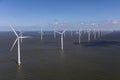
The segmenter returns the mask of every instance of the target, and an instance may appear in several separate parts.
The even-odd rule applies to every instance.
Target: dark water
[[[87,42],[87,35],[84,33],[82,36],[81,44],[78,44],[78,35],[75,34],[74,33],[72,37],[68,32],[66,35],[64,39],[64,52],[60,51],[60,37],[58,34],[55,40],[52,33],[46,34],[48,33],[44,33],[43,39],[41,42],[40,37],[40,35],[36,32],[31,32],[24,33],[24,35],[28,35],[35,36],[31,39],[24,39],[22,44],[21,45],[21,61],[22,63],[20,71],[17,66],[17,45],[16,45],[11,53],[9,50],[13,43],[16,37],[15,36],[12,32],[0,32],[0,80],[120,80],[120,33],[118,32],[111,33],[103,36],[96,40],[93,40],[89,42]]]

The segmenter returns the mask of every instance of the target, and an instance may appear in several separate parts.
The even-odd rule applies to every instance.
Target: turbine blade
[[[63,34],[67,31],[65,30],[61,33]]]
[[[62,34],[62,33],[58,31],[54,31],[58,33],[58,34]]]
[[[10,50],[11,52],[16,43],[18,39],[18,37],[14,42]]]
[[[10,25],[11,28],[15,35],[18,37],[18,35],[12,25]]]
[[[33,38],[30,36],[24,36],[20,37],[21,39],[26,38]]]

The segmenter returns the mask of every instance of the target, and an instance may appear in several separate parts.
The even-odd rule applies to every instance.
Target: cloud
[[[41,26],[44,30],[52,30],[56,29],[57,30],[65,30],[63,29],[68,30],[80,30],[78,29],[85,30],[120,30],[120,20],[116,19],[112,20],[110,20],[98,22],[93,22],[89,21],[91,22],[86,21],[88,22],[83,21],[79,22],[61,22],[55,21],[55,22],[44,25],[35,25],[24,27],[26,26],[19,27],[17,27],[23,30],[40,30]],[[4,27],[0,27],[3,29],[4,29]],[[38,28],[35,28],[36,27]]]
[[[88,22],[77,22],[79,23],[75,22],[73,23],[69,22],[65,23],[66,22],[62,23],[59,23],[59,26],[57,27],[60,27],[64,29],[64,28],[71,29],[77,29],[75,30],[79,29],[90,30],[120,30],[120,20],[114,19],[115,20],[110,20],[98,22],[90,22],[92,21]],[[61,25],[60,26],[60,24],[61,24]],[[73,26],[70,26],[71,25]]]
[[[119,20],[112,20],[111,23],[117,25],[115,24],[119,24],[120,22]]]

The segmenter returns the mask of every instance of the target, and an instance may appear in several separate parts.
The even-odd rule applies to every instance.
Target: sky
[[[120,19],[120,0],[0,0],[0,26],[7,26],[11,24],[13,25],[20,26],[24,26],[41,25],[50,23],[54,23],[55,21],[62,22],[74,22],[87,21],[85,22],[92,21],[102,21],[107,20]]]

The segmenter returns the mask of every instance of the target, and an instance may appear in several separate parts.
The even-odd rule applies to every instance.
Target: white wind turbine
[[[24,36],[18,35],[14,28],[10,25],[10,26],[12,30],[16,36],[17,37],[14,42],[10,50],[11,52],[14,46],[15,46],[16,42],[18,42],[18,67],[20,68],[21,63],[20,50],[20,40],[24,38],[32,38],[29,36]]]
[[[96,39],[97,37],[97,30],[96,29],[98,25],[95,23],[91,23],[90,25],[91,27],[91,31],[90,32],[88,32],[89,37],[88,41],[90,41],[90,36],[91,32],[92,30],[93,36],[93,38]]]
[[[98,38],[102,37],[101,36],[101,32],[102,31],[98,30]]]
[[[43,34],[42,27],[40,31],[41,39],[42,41],[43,38]]]
[[[79,38],[79,45],[81,41],[81,33],[80,28],[78,32],[79,36],[78,34]]]
[[[96,39],[97,34],[96,36],[96,30],[93,30],[94,39]]]
[[[54,40],[56,37],[56,31],[54,29],[53,33],[54,31]]]
[[[63,52],[63,38],[65,31],[65,30],[62,32],[56,31],[57,33],[61,35],[61,49]]]
[[[91,33],[89,29],[88,32],[88,43],[91,39]]]

